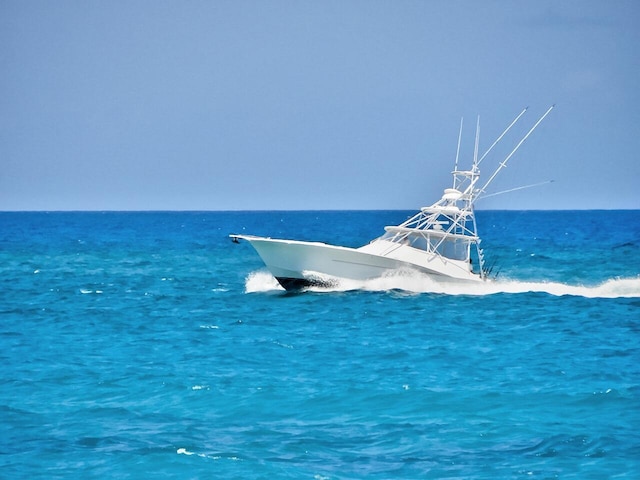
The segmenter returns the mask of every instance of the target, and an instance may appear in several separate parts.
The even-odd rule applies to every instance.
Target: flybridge
[[[368,244],[356,249],[330,245],[322,243],[275,239],[245,235],[231,235],[233,240],[244,239],[251,243],[274,276],[285,289],[292,290],[311,285],[336,284],[341,278],[360,280],[375,278],[400,270],[412,270],[449,281],[475,281],[486,280],[490,272],[485,267],[484,253],[478,233],[474,210],[474,203],[484,196],[490,184],[527,139],[555,106],[551,106],[526,133],[508,155],[501,162],[485,184],[480,187],[480,164],[526,112],[527,107],[515,118],[482,156],[478,157],[479,137],[479,118],[477,122],[473,158],[470,170],[459,170],[458,165],[463,122],[461,121],[453,175],[453,186],[445,189],[442,197],[430,206],[422,207],[418,213],[399,225],[385,227],[385,233]],[[473,258],[477,259],[477,266],[473,266]]]

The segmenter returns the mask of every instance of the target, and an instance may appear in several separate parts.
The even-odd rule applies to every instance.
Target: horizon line
[[[239,213],[254,212],[258,213],[265,212],[364,212],[387,211],[416,211],[420,209],[412,208],[383,208],[371,209],[359,208],[337,209],[332,208],[320,209],[223,209],[216,210],[212,209],[130,209],[125,210],[111,209],[94,209],[82,210],[78,209],[24,210],[0,210],[0,213],[231,213],[235,212]],[[640,211],[640,208],[578,208],[548,209],[544,208],[522,209],[496,208],[498,209],[473,209],[477,212],[484,211],[500,212],[504,211],[521,212],[561,212],[584,211]]]

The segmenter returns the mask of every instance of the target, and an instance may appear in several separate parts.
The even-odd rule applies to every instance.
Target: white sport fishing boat
[[[397,226],[386,226],[384,234],[358,249],[323,243],[234,234],[230,235],[233,241],[246,240],[253,246],[271,273],[285,290],[297,290],[311,286],[332,286],[342,279],[367,280],[405,271],[415,271],[447,281],[478,282],[486,280],[488,276],[474,213],[474,205],[485,193],[489,185],[523,143],[555,106],[551,106],[504,159],[486,183],[480,188],[480,163],[528,109],[523,110],[504,131],[482,157],[478,157],[479,121],[477,126],[473,162],[469,170],[458,170],[458,159],[462,129],[461,124],[454,170],[452,187],[445,189],[441,198],[430,206],[424,207],[412,217]]]

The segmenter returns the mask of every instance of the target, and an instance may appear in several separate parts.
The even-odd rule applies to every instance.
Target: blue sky
[[[552,104],[558,105],[493,184],[494,191],[552,179],[552,184],[486,199],[478,208],[566,209],[585,208],[640,208],[640,28],[640,3],[636,1],[247,1],[0,1],[0,210],[414,209],[437,200],[450,181],[461,116],[465,122],[461,162],[471,161],[476,115],[481,117],[480,151],[486,148],[524,107],[530,107],[519,128],[524,131]],[[500,157],[483,161],[483,174],[490,174]],[[502,153],[508,152],[518,139],[513,135],[504,144]]]

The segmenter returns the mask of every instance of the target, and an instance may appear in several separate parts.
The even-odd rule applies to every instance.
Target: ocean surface
[[[358,246],[383,233],[383,225],[403,222],[413,212],[393,211],[296,212],[0,213],[0,478],[221,479],[636,479],[640,478],[640,211],[479,211],[477,217],[486,257],[497,277],[493,282],[469,287],[444,287],[425,277],[403,275],[289,295],[279,288],[248,243],[232,244],[229,233],[257,234]]]

